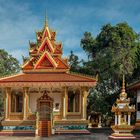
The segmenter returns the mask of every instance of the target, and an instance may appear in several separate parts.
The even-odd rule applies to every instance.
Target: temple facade
[[[56,32],[49,28],[47,20],[42,30],[36,32],[36,42],[29,42],[29,58],[23,58],[24,62],[22,66],[22,72],[19,74],[11,76],[0,78],[0,86],[4,99],[4,117],[1,123],[1,132],[5,133],[8,132],[16,133],[17,131],[20,133],[25,133],[27,134],[31,132],[37,134],[41,132],[37,130],[42,126],[40,120],[44,120],[40,118],[44,118],[51,122],[47,125],[51,128],[55,129],[55,133],[62,133],[60,132],[68,133],[82,130],[86,132],[87,118],[87,114],[86,108],[87,102],[87,98],[90,88],[96,86],[97,79],[96,78],[83,75],[79,74],[71,73],[67,58],[62,58],[62,43],[56,42]]]
[[[139,130],[140,126],[140,80],[137,81],[133,83],[132,83],[127,87],[128,91],[132,92],[134,95],[135,100],[136,98],[136,125],[135,123],[137,129],[138,128]]]

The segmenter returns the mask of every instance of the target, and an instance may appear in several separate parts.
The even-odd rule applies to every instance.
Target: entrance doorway
[[[53,100],[49,95],[48,97],[47,91],[44,91],[43,97],[42,95],[37,101],[37,107],[38,117],[37,117],[38,119],[36,123],[37,123],[38,127],[38,136],[47,137],[51,136],[52,126],[52,118],[53,104]]]

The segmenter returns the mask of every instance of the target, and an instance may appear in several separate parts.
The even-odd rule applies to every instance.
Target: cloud
[[[23,4],[22,6],[19,4],[12,3],[10,0],[8,4],[6,4],[1,2],[0,5],[0,33],[0,48],[4,48],[6,50],[15,57],[21,62],[21,56],[25,50],[28,50],[28,40],[33,38],[35,36],[33,32],[34,32],[36,27],[39,27],[39,22],[38,17],[32,14],[27,4]],[[24,53],[24,55],[27,55],[27,53]]]
[[[35,40],[35,29],[41,29],[43,25],[44,11],[47,6],[49,17],[49,23],[50,27],[55,29],[57,32],[57,41],[62,41],[63,45],[64,55],[69,55],[71,50],[81,58],[86,58],[86,54],[80,47],[80,41],[85,31],[89,31],[93,33],[93,35],[97,35],[99,31],[101,26],[109,22],[115,24],[119,22],[127,21],[133,27],[138,31],[140,30],[139,21],[140,23],[140,14],[139,9],[140,1],[134,1],[126,0],[124,1],[120,0],[116,1],[112,0],[107,0],[109,1],[103,0],[101,2],[97,0],[93,1],[88,0],[88,1],[61,1],[61,3],[56,0],[48,1],[50,0],[42,1],[27,0],[23,1],[15,0],[14,1],[8,0],[0,0],[0,47],[5,49],[14,56],[21,62],[21,55],[28,56],[28,40]]]
[[[8,54],[10,54],[16,58],[18,58],[18,59],[22,65],[22,60],[23,62],[22,57],[22,56],[26,56],[28,52],[27,50],[23,49],[18,49],[10,51],[10,53]]]

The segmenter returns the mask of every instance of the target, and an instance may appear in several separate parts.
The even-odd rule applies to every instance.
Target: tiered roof
[[[127,94],[125,90],[125,77],[123,76],[122,90],[120,94],[120,98],[116,100],[116,105],[113,105],[112,108],[112,112],[117,112],[115,113],[120,112],[135,112],[135,106],[131,105],[130,107],[129,103],[130,105],[130,98],[127,98]]]
[[[79,86],[95,86],[96,84],[96,79],[88,76],[85,76],[77,74],[71,74],[69,71],[70,67],[69,67],[67,59],[63,58],[62,55],[62,44],[57,42],[56,41],[56,32],[49,28],[47,22],[45,22],[45,27],[41,30],[36,32],[36,36],[37,40],[36,42],[31,42],[29,41],[30,48],[29,49],[29,58],[23,58],[22,73],[14,76],[5,77],[0,79],[0,87],[13,86],[36,86],[36,85],[40,86],[44,85],[45,86],[51,86],[49,85],[57,86],[55,85],[62,86],[70,86],[68,85],[74,86],[72,85]]]
[[[31,42],[29,42],[30,47],[29,50],[29,54],[30,58],[25,61],[22,67],[23,72],[27,73],[30,72],[40,72],[40,70],[44,72],[52,71],[53,72],[65,72],[69,70],[69,66],[67,62],[67,59],[62,58],[62,44],[55,41],[56,33],[56,32],[52,30],[48,27],[48,23],[47,25],[46,23],[43,29],[43,30],[36,32],[37,43]]]

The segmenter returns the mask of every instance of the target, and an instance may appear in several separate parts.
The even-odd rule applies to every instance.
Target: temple
[[[136,107],[136,124],[135,125],[137,129],[140,129],[140,80],[136,81],[130,84],[127,88],[128,91],[132,93],[133,93],[135,101]]]
[[[125,79],[123,75],[123,77],[122,90],[120,94],[119,99],[117,99],[115,103],[112,107],[112,112],[115,113],[115,124],[111,126],[111,127],[114,132],[110,137],[109,135],[109,140],[115,140],[113,139],[118,140],[123,139],[127,140],[130,139],[128,140],[136,139],[136,137],[131,133],[134,129],[135,128],[134,123],[132,126],[131,121],[132,115],[135,111],[135,105],[130,105],[130,98],[127,98],[127,94],[125,90]]]
[[[16,75],[5,77],[0,79],[0,86],[4,99],[4,117],[1,123],[1,133],[21,133],[19,134],[27,133],[25,134],[33,133],[42,136],[49,135],[53,132],[49,132],[53,129],[55,130],[55,133],[66,133],[86,131],[86,127],[88,123],[86,111],[87,99],[88,94],[91,87],[95,87],[97,82],[96,78],[70,72],[70,67],[67,59],[62,57],[62,43],[56,42],[56,32],[49,28],[47,19],[44,26],[42,30],[36,32],[36,42],[29,42],[29,58],[23,57],[22,73]]]

